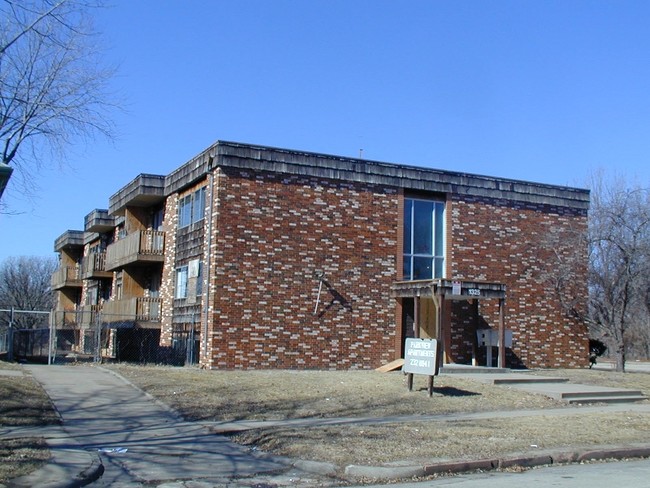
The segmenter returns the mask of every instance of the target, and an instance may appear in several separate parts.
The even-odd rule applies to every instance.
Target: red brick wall
[[[587,337],[584,325],[571,318],[565,313],[547,279],[557,265],[555,250],[566,254],[581,253],[586,263],[586,250],[574,245],[562,247],[547,245],[546,238],[552,233],[560,237],[558,242],[570,243],[575,232],[586,229],[586,213],[544,205],[520,204],[468,197],[454,196],[451,211],[447,216],[450,221],[448,265],[452,278],[506,283],[507,295],[505,306],[505,327],[513,331],[513,347],[509,359],[509,364],[530,367],[581,367],[587,363]],[[586,273],[584,267],[576,269],[566,293],[578,298],[586,295]],[[497,300],[482,300],[480,304],[479,314],[493,329],[498,327]],[[456,341],[467,341],[467,337],[457,333]]]
[[[347,369],[376,367],[395,358],[395,300],[390,298],[390,284],[396,279],[398,202],[397,190],[307,177],[240,171],[226,169],[220,183],[219,209],[215,224],[215,248],[210,259],[216,264],[211,280],[215,288],[212,305],[214,323],[211,338],[211,360],[208,366],[215,368],[296,368]],[[315,314],[319,282],[315,275],[318,271],[325,274],[318,308]]]
[[[202,354],[201,365],[213,368],[294,368],[339,369],[374,368],[398,357],[401,338],[397,300],[390,296],[390,284],[399,278],[400,192],[396,189],[357,183],[221,168],[215,190],[210,257],[210,288],[208,332],[207,357]],[[585,327],[566,315],[544,277],[552,267],[555,249],[542,246],[544,235],[585,229],[586,213],[542,205],[522,204],[454,195],[448,200],[447,223],[447,278],[506,283],[506,327],[514,332],[514,346],[508,357],[508,365],[534,367],[577,367],[585,365],[587,339]],[[449,350],[452,360],[467,363],[471,360],[474,337],[472,306],[457,302],[453,307],[452,341]],[[498,327],[497,300],[482,300],[479,309],[481,326]],[[580,268],[571,284],[574,296],[586,293],[584,269]],[[316,272],[323,272],[325,280],[315,315],[319,283]],[[561,252],[585,254],[583,249],[572,247]]]

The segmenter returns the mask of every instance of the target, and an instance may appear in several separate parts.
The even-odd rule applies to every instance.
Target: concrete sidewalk
[[[121,377],[99,367],[75,366],[25,366],[26,370],[43,385],[63,419],[61,435],[46,436],[54,454],[53,463],[25,478],[13,480],[10,486],[82,486],[94,481],[93,486],[140,486],[180,480],[203,480],[214,483],[232,479],[294,470],[293,466],[285,460],[257,454],[244,447],[228,441],[225,437],[212,434],[203,424],[182,421],[173,411],[129,383]]]
[[[44,386],[62,417],[64,425],[44,428],[2,428],[0,437],[43,436],[52,449],[52,462],[29,476],[11,481],[7,486],[59,488],[85,485],[118,487],[153,486],[168,488],[215,486],[335,486],[341,482],[335,475],[352,480],[361,478],[392,479],[513,466],[531,466],[596,459],[650,456],[650,444],[630,446],[607,446],[596,449],[537,451],[509,457],[471,460],[438,460],[429,464],[396,463],[390,466],[336,466],[325,463],[305,462],[259,454],[232,442],[220,434],[242,430],[283,426],[292,428],[342,424],[378,424],[428,420],[434,422],[496,418],[569,416],[598,412],[625,412],[650,413],[650,403],[599,405],[550,409],[407,416],[296,419],[270,422],[241,421],[235,422],[184,422],[173,411],[113,372],[98,367],[78,366],[26,366],[25,370]],[[472,377],[476,380],[490,381],[488,377]]]

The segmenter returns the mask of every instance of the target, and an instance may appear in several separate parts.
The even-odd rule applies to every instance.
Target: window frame
[[[176,274],[174,296],[175,299],[186,299],[188,296],[188,288],[189,272],[188,265],[184,265],[176,268]],[[184,279],[182,278],[184,275]]]
[[[411,281],[444,278],[445,274],[446,250],[446,201],[438,198],[428,198],[413,196],[405,196],[404,199],[402,256],[403,260],[402,275],[403,281]],[[431,247],[431,252],[417,252],[416,239],[417,230],[416,219],[416,201],[432,205],[430,219],[426,224],[431,230],[430,238],[425,244]],[[431,272],[429,276],[416,275],[417,269],[416,260],[423,262],[429,261]]]
[[[189,226],[204,219],[205,215],[206,202],[205,201],[206,187],[204,186],[179,199],[178,206],[178,228],[181,229]]]

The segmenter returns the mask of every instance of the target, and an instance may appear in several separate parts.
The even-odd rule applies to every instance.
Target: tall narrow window
[[[179,200],[179,217],[178,224],[179,228],[185,227],[191,224],[191,217],[192,203],[191,194]]]
[[[404,208],[404,280],[416,280],[438,278],[444,277],[444,213],[445,206],[444,202],[438,201],[406,198]]]
[[[192,212],[192,222],[196,222],[201,220],[204,218],[205,202],[205,186],[193,193]]]
[[[176,269],[176,279],[175,298],[179,299],[187,297],[188,271],[188,266],[182,266]]]

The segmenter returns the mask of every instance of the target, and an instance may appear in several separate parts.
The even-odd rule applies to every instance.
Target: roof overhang
[[[506,285],[501,283],[460,280],[435,279],[431,280],[398,281],[391,285],[391,295],[396,298],[415,297],[429,297],[440,296],[446,299],[457,300],[490,299],[504,299],[506,292]]]

